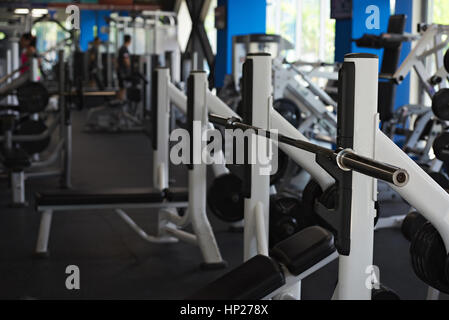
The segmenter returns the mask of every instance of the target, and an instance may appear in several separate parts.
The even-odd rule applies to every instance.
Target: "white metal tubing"
[[[6,53],[6,74],[10,75],[9,74],[14,70],[12,67],[12,54],[10,49],[8,49]],[[8,105],[12,104],[13,96],[9,95],[8,95],[7,99],[7,103]],[[7,83],[11,83],[12,79],[10,77],[7,81]]]
[[[263,255],[268,256],[269,252],[268,253],[268,248],[267,233],[265,225],[265,215],[263,205],[261,202],[258,202],[255,207],[255,224],[257,243],[257,253]]]
[[[188,99],[192,99],[193,129],[193,135],[189,138],[193,140],[193,150],[190,151],[193,153],[193,163],[188,173],[189,181],[189,204],[188,209],[194,232],[197,237],[198,244],[200,248],[206,263],[219,263],[223,261],[211,226],[207,217],[206,208],[207,178],[207,166],[202,159],[202,152],[207,143],[201,138],[206,134],[207,128],[207,107],[206,92],[208,91],[207,82],[207,74],[204,72],[192,72],[190,76],[192,80],[189,84],[193,86],[193,95]]]
[[[244,262],[258,254],[259,248],[265,251],[264,247],[268,241],[269,212],[270,184],[270,178],[269,174],[262,174],[263,166],[258,156],[253,154],[253,150],[256,150],[256,155],[260,153],[258,149],[261,144],[267,146],[267,142],[271,145],[271,140],[267,141],[266,138],[255,135],[249,136],[249,141],[250,147],[248,151],[251,161],[250,188],[251,193],[250,198],[244,198]],[[252,91],[242,93],[251,95],[252,105],[247,107],[252,109],[252,121],[251,125],[261,128],[269,129],[270,111],[272,107],[272,82],[271,55],[259,55],[255,56],[249,55],[246,63],[253,63],[252,72],[243,76],[249,78],[252,84]],[[263,215],[257,219],[256,212]],[[263,237],[259,233],[262,229],[264,233]],[[261,245],[258,241],[263,238]],[[259,222],[262,226],[257,226]],[[252,159],[255,155],[256,159]]]
[[[157,98],[156,96],[157,106],[151,106],[157,108],[157,150],[154,150],[153,155],[153,175],[154,179],[153,183],[155,188],[162,190],[168,188],[169,174],[169,134],[170,126],[169,128],[170,110],[170,102],[168,98],[168,83],[170,82],[169,69],[165,68],[156,68],[157,76]]]
[[[132,230],[136,232],[139,237],[148,242],[153,243],[176,243],[177,241],[178,240],[172,238],[166,237],[162,238],[149,235],[141,228],[137,225],[133,219],[126,214],[126,212],[121,209],[116,209],[115,211],[120,218],[122,218],[125,223],[130,226]]]
[[[406,154],[393,142],[379,130],[376,139],[376,160],[385,162],[402,168],[408,172],[410,177],[408,184],[404,187],[399,188],[391,186],[406,201],[432,223],[434,227],[438,230],[445,244],[446,250],[449,253],[449,194]]]
[[[187,109],[187,98],[185,94],[172,83],[170,81],[168,84],[168,90],[169,98],[174,105],[182,112],[186,115]]]
[[[329,187],[334,184],[335,180],[320,166],[316,163],[314,154],[283,144],[278,147],[283,151],[294,161],[313,176],[313,177],[320,185],[323,190],[325,190]],[[270,116],[271,128],[278,130],[280,134],[304,141],[308,141],[309,140],[275,110],[271,109]],[[213,99],[217,98],[210,93],[208,95],[208,107],[210,112],[227,118],[234,117],[240,118],[241,117],[219,99]]]
[[[376,214],[375,205],[377,190],[377,180],[353,171],[352,176],[351,225],[350,235],[351,243],[349,256],[340,256],[337,295],[339,300],[371,300],[371,288],[365,283],[369,277],[366,272],[373,263],[374,223],[374,219]],[[345,62],[355,63],[354,95],[353,150],[359,155],[371,158],[375,157],[375,139],[378,126],[377,103],[378,71],[378,56],[369,56],[356,55],[345,58]]]
[[[39,80],[39,66],[38,59],[33,57],[31,61],[30,72],[31,70],[30,76],[30,80],[34,82],[40,81]]]
[[[41,217],[39,232],[36,247],[36,253],[47,253],[48,251],[48,244],[52,218],[52,210],[46,210],[42,212]]]
[[[164,231],[169,235],[187,243],[195,245],[198,245],[198,237],[185,231],[171,227],[165,226]]]
[[[23,171],[19,171],[21,172],[13,172],[12,171],[11,176],[12,200],[13,204],[19,204],[17,205],[25,204],[25,175]]]

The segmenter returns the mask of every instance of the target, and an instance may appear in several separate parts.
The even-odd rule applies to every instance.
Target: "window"
[[[431,16],[430,18],[432,23],[443,24],[449,24],[449,1],[445,0],[430,0],[429,3],[429,12]]]
[[[312,62],[314,61],[333,62],[335,49],[335,20],[330,20],[330,0],[267,0],[267,33],[280,35],[289,41],[294,45],[295,49],[286,53],[288,60],[294,60],[299,59]]]
[[[217,0],[211,0],[210,2],[209,9],[204,22],[206,32],[211,46],[214,53],[215,54],[216,54],[217,48],[217,31],[215,28],[215,9],[217,6]]]

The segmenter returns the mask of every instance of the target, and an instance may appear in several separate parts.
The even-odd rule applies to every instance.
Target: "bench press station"
[[[48,256],[48,243],[53,213],[57,212],[77,210],[93,210],[102,209],[113,210],[142,238],[151,243],[171,243],[180,240],[199,246],[204,259],[202,266],[207,269],[221,268],[226,266],[226,262],[222,258],[215,239],[213,232],[206,215],[206,166],[202,164],[192,164],[189,168],[189,189],[169,188],[169,142],[170,102],[163,93],[168,88],[160,86],[155,80],[153,90],[153,134],[152,141],[154,162],[153,163],[153,188],[141,189],[131,189],[54,192],[44,192],[36,194],[36,209],[42,213],[36,248],[36,254],[43,256]],[[149,235],[134,222],[123,209],[134,209],[136,208],[147,209],[158,208],[158,236]],[[168,76],[168,69],[160,69],[155,71],[160,76]],[[192,223],[194,233],[189,233],[181,229]],[[182,216],[177,209],[187,209]]]
[[[372,299],[372,289],[365,284],[369,278],[368,268],[373,265],[373,255],[375,204],[377,193],[377,180],[365,174],[372,175],[378,168],[379,162],[390,163],[397,168],[404,168],[381,176],[375,174],[375,178],[386,179],[391,187],[427,218],[438,231],[445,249],[440,254],[443,262],[446,258],[449,245],[449,194],[380,131],[378,126],[379,120],[377,112],[378,60],[376,56],[367,54],[351,54],[346,56],[340,76],[339,122],[339,146],[352,149],[351,153],[339,153],[331,167],[327,164],[318,148],[309,146],[303,151],[305,140],[298,131],[293,131],[271,108],[270,113],[271,124],[264,127],[276,129],[291,142],[296,143],[300,149],[285,145],[282,140],[279,146],[292,155],[300,166],[307,165],[313,169],[312,176],[315,172],[319,173],[315,179],[322,185],[332,185],[335,181],[332,175],[343,180],[343,184],[350,183],[349,188],[338,183],[343,192],[339,193],[338,206],[346,206],[346,210],[325,210],[318,200],[316,206],[318,215],[330,224],[335,237],[335,245],[339,252],[339,281],[332,299]],[[259,254],[245,257],[246,263],[190,297],[194,299],[254,299],[272,297],[273,288],[284,288],[285,280],[277,262],[267,257],[263,244],[264,240],[250,242],[245,238],[245,255],[248,245]],[[290,270],[304,271],[304,261],[313,261],[315,257],[330,251],[331,240],[326,236],[326,231],[320,230],[305,229],[271,250],[271,255]],[[270,57],[262,55],[250,55],[247,59],[252,61],[252,82],[253,98],[258,99],[260,109],[271,105],[271,87],[263,84],[263,78],[270,79],[270,70],[263,65],[269,65]],[[371,163],[372,168],[368,170],[353,167],[354,172],[345,171],[351,167],[344,164],[346,156],[353,157],[352,151],[369,161],[364,164]],[[208,112],[218,114],[226,119],[221,123],[230,127],[251,128],[247,125],[239,122],[225,110],[214,110],[210,107]],[[252,233],[252,239],[262,238],[260,228],[248,224],[246,232]],[[425,257],[412,252],[413,258],[426,267]],[[308,163],[300,156],[305,153],[315,158],[312,163]],[[438,271],[444,270],[449,268],[448,262],[438,265]],[[349,202],[341,194],[347,194],[349,189],[353,193]],[[259,203],[253,214],[266,207]],[[266,73],[263,77],[260,73],[261,69]],[[420,278],[430,285],[427,279]],[[265,113],[261,109],[257,114]],[[449,279],[440,279],[447,283]],[[340,228],[335,228],[340,221]],[[297,298],[289,293],[289,297]]]

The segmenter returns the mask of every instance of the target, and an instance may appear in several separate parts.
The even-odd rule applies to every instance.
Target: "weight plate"
[[[244,200],[242,192],[242,181],[236,175],[230,174],[224,174],[214,179],[214,180],[208,191],[207,200],[208,205],[212,213],[222,220],[228,222],[236,222],[242,220],[244,215]]]
[[[289,99],[283,98],[276,100],[273,105],[274,109],[280,113],[286,120],[296,128],[298,128],[302,122],[302,115],[300,110],[294,102]]]
[[[444,66],[446,70],[446,72],[448,72],[449,74],[449,49],[448,49],[445,54],[444,59]]]
[[[47,90],[41,83],[35,82],[30,82],[22,86],[17,89],[17,97],[20,107],[23,112],[30,113],[36,113],[44,111],[48,104],[49,100],[49,94]]]
[[[436,138],[433,144],[433,148],[436,158],[444,162],[445,163],[449,163],[449,132],[445,132]]]
[[[407,240],[412,241],[414,237],[419,230],[427,221],[421,214],[415,211],[411,211],[405,218],[402,223],[401,228],[402,233]]]
[[[399,296],[396,292],[389,288],[381,284],[380,285],[378,289],[372,289],[372,300],[376,301],[377,300],[400,300]]]
[[[447,254],[443,240],[437,231],[430,222],[426,222],[418,231],[412,241],[410,250],[412,266],[417,276],[423,281],[429,285],[445,293],[449,293],[449,283],[445,274]]]
[[[449,90],[448,88],[444,88],[435,93],[435,94],[432,99],[432,108],[433,112],[439,119],[448,121],[449,119]]]
[[[449,180],[446,176],[446,175],[440,172],[430,172],[429,175],[434,180],[444,189],[447,190],[449,190]]]
[[[44,133],[48,129],[44,122],[42,121],[27,120],[18,124],[17,128],[14,134],[17,135],[38,135]],[[51,136],[47,137],[47,138],[35,141],[23,142],[18,143],[27,153],[31,155],[33,154],[40,153],[46,149],[47,149],[51,141]]]
[[[278,148],[277,170],[276,173],[272,174],[270,177],[270,184],[273,185],[279,182],[284,176],[288,168],[289,163],[290,159],[287,154],[285,154],[282,150]]]

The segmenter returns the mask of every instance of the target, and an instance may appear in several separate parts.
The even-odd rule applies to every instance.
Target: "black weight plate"
[[[276,173],[272,174],[270,177],[270,183],[271,185],[275,184],[279,182],[281,178],[283,178],[289,165],[290,159],[287,154],[285,154],[282,150],[278,148],[277,170]]]
[[[448,72],[449,74],[449,49],[448,49],[445,54],[444,59],[444,66],[446,70],[446,72]]]
[[[407,240],[412,241],[414,237],[419,230],[427,221],[421,214],[415,211],[412,211],[406,216],[402,223],[401,228],[402,233]]]
[[[433,144],[433,148],[435,155],[437,158],[445,163],[449,163],[449,132],[445,132],[436,138]]]
[[[434,180],[444,189],[447,190],[449,190],[449,180],[443,173],[437,172],[430,172],[429,175]]]
[[[26,120],[18,125],[17,129],[14,134],[17,135],[38,135],[44,133],[48,129],[44,122],[31,120]],[[21,147],[30,155],[34,154],[39,153],[47,149],[51,141],[51,136],[37,141],[21,142],[19,143]]]
[[[449,283],[445,273],[447,255],[444,243],[437,230],[433,227],[431,223],[427,221],[420,229],[412,240],[410,250],[412,266],[417,276],[423,281],[429,285],[445,293],[449,293]]]
[[[289,99],[283,98],[275,101],[273,105],[274,109],[280,113],[286,120],[296,128],[298,128],[302,122],[302,115],[299,108],[297,106],[294,102]]]
[[[236,176],[232,174],[224,174],[214,179],[214,180],[208,191],[207,200],[208,205],[212,213],[222,220],[228,222],[236,222],[242,220],[244,215],[244,200],[242,192],[242,181]]]
[[[35,82],[30,82],[22,86],[17,89],[17,97],[20,107],[23,112],[30,113],[36,113],[44,111],[48,104],[49,100],[49,94],[47,90],[41,83]]]
[[[372,292],[372,300],[376,301],[377,300],[400,300],[400,298],[398,294],[391,289],[381,284],[380,283],[380,287],[377,289],[373,289]]]
[[[439,119],[448,121],[449,119],[449,88],[445,88],[440,90],[436,93],[435,94],[432,99],[432,108],[433,112]]]

